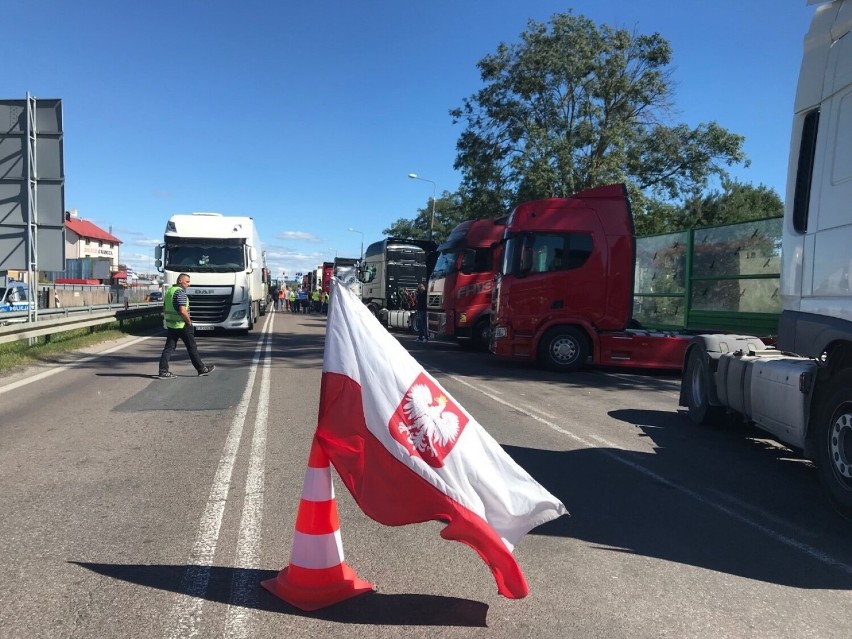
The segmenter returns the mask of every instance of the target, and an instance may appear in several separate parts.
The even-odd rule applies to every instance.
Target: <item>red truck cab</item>
[[[322,267],[322,271],[321,294],[330,293],[330,282],[333,275],[334,267],[334,262],[323,262]]]
[[[488,349],[490,335],[493,282],[502,256],[502,239],[506,217],[498,219],[481,219],[462,222],[452,231],[447,240],[437,248],[438,257],[427,287],[427,318],[430,337],[456,340],[460,345],[482,350]]]
[[[504,253],[493,296],[491,351],[498,356],[529,359],[554,370],[577,370],[591,357],[594,364],[679,370],[689,338],[681,335],[634,328],[632,316],[635,252],[634,230],[629,201],[624,185],[618,184],[587,190],[570,197],[533,201],[520,204],[507,219],[504,235]]]

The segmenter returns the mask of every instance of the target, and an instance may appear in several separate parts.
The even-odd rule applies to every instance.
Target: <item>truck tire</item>
[[[551,370],[565,372],[571,372],[580,369],[585,363],[589,354],[589,349],[587,337],[581,330],[575,327],[555,327],[546,332],[539,342],[538,349],[538,359],[541,365]]]
[[[709,401],[711,377],[707,355],[701,348],[692,348],[689,353],[682,380],[689,418],[694,424],[705,426],[717,423],[724,417],[724,410],[718,406],[712,406]]]
[[[817,442],[816,461],[819,475],[832,503],[839,513],[848,518],[852,518],[852,370],[843,370],[827,383],[824,393],[820,393],[815,425]]]
[[[475,351],[485,352],[489,350],[490,334],[491,330],[490,325],[490,318],[486,317],[479,320],[472,330],[472,346]]]

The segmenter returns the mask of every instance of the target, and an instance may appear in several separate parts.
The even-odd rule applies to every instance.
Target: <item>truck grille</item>
[[[219,323],[224,322],[228,319],[231,308],[231,297],[226,295],[222,296],[203,295],[205,296],[189,296],[190,305],[190,317],[194,323]]]
[[[442,293],[429,293],[427,300],[427,307],[432,308],[441,308],[443,295]]]

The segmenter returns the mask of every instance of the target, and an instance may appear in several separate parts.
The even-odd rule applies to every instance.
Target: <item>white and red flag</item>
[[[511,550],[529,530],[567,513],[565,506],[516,463],[469,413],[450,396],[373,316],[367,308],[348,288],[334,284],[330,298],[316,439],[362,510],[377,522],[392,526],[435,520],[448,522],[440,536],[467,544],[480,555],[492,571],[501,595],[512,598],[526,597],[529,588]]]

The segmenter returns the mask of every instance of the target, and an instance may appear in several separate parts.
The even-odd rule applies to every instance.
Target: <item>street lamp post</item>
[[[419,180],[429,182],[433,185],[433,189],[432,202],[430,222],[429,233],[429,239],[432,240],[433,238],[433,232],[435,212],[436,192],[436,184],[434,181],[423,178],[414,173],[409,173],[408,176],[411,179]]]
[[[349,226],[348,231],[352,232],[357,233],[361,236],[361,246],[359,260],[363,262],[363,232],[361,232]]]

